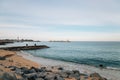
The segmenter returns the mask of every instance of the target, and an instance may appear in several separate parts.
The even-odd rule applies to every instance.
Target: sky
[[[25,39],[29,39],[45,41],[54,40],[61,40],[80,41],[120,41],[120,0],[0,0],[0,39],[7,39],[5,38],[13,39],[17,39],[17,37]]]

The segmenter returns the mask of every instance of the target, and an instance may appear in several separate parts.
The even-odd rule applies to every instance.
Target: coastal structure
[[[27,46],[22,46],[10,47],[6,47],[0,48],[0,49],[13,51],[26,50],[32,50],[39,49],[50,48],[48,46],[44,45],[36,45],[36,44],[33,46],[28,46],[28,44],[25,45]]]

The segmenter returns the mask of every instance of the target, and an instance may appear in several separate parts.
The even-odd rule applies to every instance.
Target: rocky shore
[[[24,59],[24,58],[19,55],[15,54],[17,53],[13,51],[0,50],[0,80],[106,80],[108,79],[104,78],[97,73],[92,73],[89,75],[81,73],[77,70],[66,70],[62,67],[54,67],[56,66],[48,67],[44,67],[36,63],[29,60]]]

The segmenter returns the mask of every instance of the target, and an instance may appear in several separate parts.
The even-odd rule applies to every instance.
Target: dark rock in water
[[[7,73],[5,72],[2,77],[3,80],[17,80],[17,79],[14,73]]]
[[[36,80],[37,78],[37,73],[31,73],[29,74],[24,74],[23,77],[29,80]]]
[[[102,64],[100,64],[99,67],[102,68],[106,68],[106,66]]]
[[[59,67],[58,70],[64,70],[63,67]]]

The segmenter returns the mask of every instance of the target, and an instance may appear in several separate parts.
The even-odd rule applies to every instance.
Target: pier
[[[50,48],[48,46],[44,45],[36,45],[32,46],[22,46],[10,47],[6,47],[0,48],[0,49],[7,50],[14,51],[27,50],[34,50],[39,49]]]

